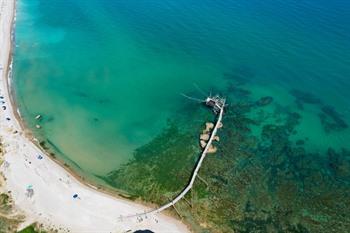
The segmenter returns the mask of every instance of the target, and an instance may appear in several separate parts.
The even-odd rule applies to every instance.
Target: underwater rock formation
[[[285,120],[278,122],[253,119],[248,117],[251,112],[260,108],[256,105],[250,105],[251,100],[236,102],[230,100],[223,119],[225,127],[219,131],[220,143],[215,155],[207,157],[199,172],[200,179],[196,180],[190,194],[186,195],[185,199],[175,205],[179,213],[195,232],[239,232],[291,232],[295,233],[322,232],[346,232],[350,227],[350,218],[348,211],[350,204],[350,154],[348,150],[336,150],[331,148],[324,152],[315,153],[307,151],[304,140],[290,140],[301,120],[301,115],[280,106],[276,112]],[[180,122],[174,121],[161,134],[148,144],[138,149],[135,153],[134,159],[117,171],[111,172],[106,180],[112,184],[129,192],[132,197],[159,204],[163,204],[179,193],[189,179],[199,151],[197,133],[201,131],[203,126],[179,127]],[[338,115],[328,109],[324,109],[327,117],[332,119]],[[252,126],[260,128],[258,136],[251,131]],[[307,96],[308,102],[319,102],[312,97]],[[194,118],[200,118],[204,115],[198,114]]]
[[[234,84],[233,83],[229,83],[227,88],[227,92],[233,94],[235,97],[240,98],[247,98],[250,94],[251,96],[251,92],[248,90],[241,88]]]
[[[268,105],[272,103],[273,101],[273,97],[269,96],[264,97],[260,98],[257,102],[256,100],[256,105],[260,107]]]
[[[333,107],[329,106],[322,106],[321,110],[323,111],[319,114],[320,121],[325,131],[325,132],[329,133],[333,131],[338,131],[346,129],[348,127],[347,123],[343,120],[341,116]]]
[[[256,75],[254,70],[250,67],[246,65],[242,65],[240,66],[234,67],[233,69],[228,71],[223,74],[225,79],[236,82],[234,83],[238,85],[243,85],[251,81],[255,78]]]
[[[295,89],[294,89],[290,91],[290,94],[295,97],[296,101],[300,101],[301,103],[314,104],[321,104],[321,100],[312,94],[310,93]]]

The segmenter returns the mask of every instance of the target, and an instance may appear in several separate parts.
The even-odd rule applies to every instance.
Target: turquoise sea
[[[218,153],[210,164],[213,168],[222,160],[233,157],[223,165],[233,169],[227,179],[207,177],[220,187],[230,184],[232,189],[227,198],[240,197],[230,213],[234,220],[222,223],[214,216],[220,216],[219,209],[204,217],[192,213],[190,222],[200,227],[199,232],[210,228],[211,224],[219,224],[237,232],[316,232],[327,232],[333,226],[339,227],[336,232],[344,232],[350,228],[349,209],[350,174],[350,2],[345,0],[326,1],[322,0],[268,0],[264,1],[252,0],[195,1],[191,0],[114,0],[18,0],[14,58],[14,86],[15,99],[25,123],[48,150],[82,175],[104,185],[111,185],[156,203],[160,200],[157,195],[150,197],[122,185],[129,182],[132,186],[134,181],[120,179],[115,171],[129,166],[146,147],[152,156],[160,148],[164,151],[172,150],[174,156],[183,151],[177,148],[181,142],[164,143],[160,139],[170,123],[184,117],[189,117],[179,123],[194,142],[187,146],[195,151],[186,166],[190,169],[196,161],[198,128],[211,114],[180,95],[184,93],[203,99],[205,93],[220,93],[228,98],[227,124],[232,126],[223,129]],[[329,198],[309,207],[296,206],[283,221],[278,209],[287,209],[280,203],[300,203],[310,197],[319,197],[326,192]],[[258,178],[247,179],[245,189],[233,181],[242,175],[250,162],[262,171]],[[282,192],[296,194],[287,200],[280,200],[279,185],[287,180],[293,189],[284,188]],[[272,195],[264,208],[256,204],[263,202],[256,197]],[[210,192],[204,196],[199,195],[197,201],[206,198],[211,201]],[[266,193],[258,195],[264,184],[266,184]],[[208,219],[207,225],[200,223],[199,219]],[[300,226],[287,231],[285,226]],[[162,191],[170,191],[159,182]],[[43,115],[41,120],[34,119],[37,114]],[[149,148],[155,140],[157,149]],[[166,166],[171,166],[171,160],[165,160]],[[182,166],[178,164],[177,172],[181,173]],[[253,210],[254,216],[244,216]],[[152,181],[158,183],[156,174]],[[143,179],[151,178],[145,173]],[[240,195],[234,192],[241,188]],[[156,166],[149,161],[149,167]],[[281,175],[278,180],[270,180]],[[264,215],[262,209],[269,213]]]

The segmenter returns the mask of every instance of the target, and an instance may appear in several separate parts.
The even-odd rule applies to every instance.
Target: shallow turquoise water
[[[318,105],[305,103],[301,110],[290,91],[295,89],[310,93],[319,99],[323,104],[332,106],[338,115],[345,123],[350,124],[350,32],[350,4],[346,1],[240,1],[156,1],[62,0],[19,0],[18,5],[14,70],[16,99],[23,118],[38,138],[49,140],[62,159],[75,163],[87,174],[105,175],[130,159],[135,149],[148,142],[164,128],[166,120],[177,114],[184,100],[179,93],[191,93],[199,98],[203,95],[195,88],[195,83],[206,91],[215,90],[229,96],[227,89],[229,82],[238,85],[238,77],[243,82],[242,87],[251,91],[253,99],[271,95],[275,101],[265,109],[266,113],[274,113],[276,106],[299,112],[302,118],[294,136],[295,140],[308,138],[307,148],[311,151],[324,152],[330,147],[350,149],[350,129],[346,127],[330,132],[325,131],[319,116],[320,109]],[[35,128],[37,114],[42,114],[41,129]],[[253,132],[258,135],[260,129],[252,127]],[[241,101],[233,98],[233,102]]]

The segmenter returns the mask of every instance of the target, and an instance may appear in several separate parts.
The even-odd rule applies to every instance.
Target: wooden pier
[[[132,215],[124,216],[120,216],[119,220],[123,221],[122,220],[127,218],[140,217],[145,217],[149,215],[155,214],[175,205],[179,201],[191,190],[198,174],[200,168],[215,137],[218,129],[222,126],[222,119],[224,111],[225,103],[225,99],[218,96],[212,97],[210,96],[204,101],[207,106],[212,107],[215,114],[218,114],[217,120],[215,126],[211,132],[210,137],[200,157],[192,174],[191,179],[187,186],[183,190],[181,193],[176,196],[173,200],[168,203],[163,205],[159,208],[142,213]]]

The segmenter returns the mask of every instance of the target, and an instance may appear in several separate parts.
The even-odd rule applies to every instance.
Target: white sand
[[[6,102],[0,106],[6,106],[6,110],[0,109],[0,136],[5,146],[5,163],[0,167],[6,178],[6,189],[11,191],[16,207],[25,213],[27,218],[23,226],[37,221],[65,232],[68,228],[72,232],[122,232],[148,229],[157,232],[188,232],[187,226],[178,221],[162,214],[150,216],[146,219],[139,220],[135,218],[131,219],[117,220],[120,215],[130,215],[148,210],[147,207],[126,200],[115,198],[86,186],[73,177],[64,169],[49,158],[25,136],[15,116],[10,103],[9,94],[6,83],[6,76],[11,43],[10,36],[12,19],[14,12],[14,0],[0,0],[0,8],[1,12],[0,21],[0,94],[5,98],[1,100]],[[26,195],[26,189],[30,184],[35,192],[31,198]],[[72,199],[75,193],[79,195],[80,199]],[[38,160],[37,155],[42,155],[44,159]],[[6,120],[7,116],[11,120]]]

